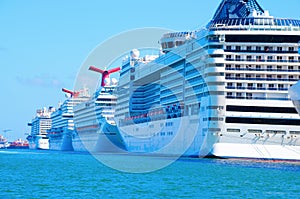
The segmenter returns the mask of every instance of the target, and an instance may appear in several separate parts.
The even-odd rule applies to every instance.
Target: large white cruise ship
[[[114,116],[116,101],[116,97],[113,92],[118,82],[113,77],[111,81],[109,75],[116,72],[118,72],[121,68],[116,68],[108,70],[102,70],[92,66],[88,69],[102,74],[101,84],[97,90],[91,98],[87,101],[79,104],[74,107],[74,115],[75,129],[72,142],[75,151],[103,152],[115,152],[123,150],[124,146],[120,135],[117,128],[114,120]]]
[[[87,89],[83,89],[82,91],[74,92],[63,88],[62,91],[65,92],[68,99],[65,100],[64,103],[60,104],[56,111],[51,114],[52,126],[47,132],[48,132],[47,136],[49,137],[49,149],[52,150],[70,151],[74,150],[72,144],[72,137],[74,132],[73,107],[80,103],[87,101],[89,97]]]
[[[300,79],[300,57],[299,52],[300,30],[300,20],[277,18],[272,16],[254,0],[223,0],[212,19],[204,29],[190,32],[177,32],[164,34],[160,41],[163,53],[157,57],[139,57],[139,53],[134,50],[131,57],[123,63],[117,92],[118,96],[115,116],[118,128],[121,133],[128,151],[132,152],[152,154],[195,156],[213,156],[225,158],[240,158],[300,160],[300,118],[295,109],[288,93],[288,89]]]
[[[29,122],[27,126],[31,126],[31,131],[30,135],[28,135],[26,139],[29,141],[29,149],[49,149],[49,139],[47,136],[47,130],[49,130],[50,129],[52,124],[51,115],[51,114],[56,110],[52,107],[47,108],[39,109],[36,111],[36,115],[30,124]]]

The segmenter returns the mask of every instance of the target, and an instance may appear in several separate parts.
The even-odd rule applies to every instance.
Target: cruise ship
[[[28,123],[28,126],[31,126],[31,131],[30,135],[28,135],[26,139],[28,140],[29,144],[29,149],[49,149],[49,139],[47,136],[47,130],[50,129],[52,124],[51,115],[55,110],[53,107],[49,107],[48,109],[44,107],[45,108],[39,109],[38,110],[37,109],[35,118],[33,119],[31,123]]]
[[[49,137],[49,148],[50,150],[73,151],[72,141],[72,137],[74,132],[74,123],[73,118],[74,114],[73,111],[73,107],[82,102],[87,101],[89,97],[87,89],[83,89],[82,91],[71,91],[67,89],[63,88],[62,91],[66,93],[67,99],[61,104],[60,104],[56,111],[51,114],[52,125],[48,132],[47,136]]]
[[[116,101],[116,97],[113,93],[118,81],[114,78],[110,79],[109,75],[118,72],[121,68],[116,68],[108,70],[102,70],[93,66],[88,69],[90,70],[102,74],[101,82],[100,86],[91,98],[87,101],[79,104],[74,107],[74,112],[75,130],[73,136],[73,147],[75,151],[102,152],[118,152],[124,150],[124,145],[118,130],[115,123],[114,116]]]
[[[300,79],[300,57],[299,53],[300,29],[300,20],[273,17],[268,11],[263,9],[256,0],[223,0],[212,19],[204,28],[195,31],[183,32],[173,32],[164,34],[160,40],[161,47],[163,53],[156,56],[148,56],[140,57],[138,50],[133,50],[130,57],[123,62],[117,92],[117,102],[115,116],[116,123],[124,141],[127,150],[134,153],[158,155],[173,155],[201,157],[210,156],[224,158],[241,158],[279,160],[300,160],[300,118],[295,109],[288,93],[288,89]]]

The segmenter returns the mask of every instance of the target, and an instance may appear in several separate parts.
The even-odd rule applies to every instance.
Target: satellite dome
[[[116,78],[113,78],[111,79],[112,85],[117,85],[118,82]]]
[[[140,54],[139,50],[135,49],[132,49],[130,53],[131,58],[138,59],[140,55]]]

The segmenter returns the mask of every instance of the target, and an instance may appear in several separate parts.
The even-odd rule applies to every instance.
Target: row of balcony
[[[253,97],[249,96],[245,97],[233,96],[226,96],[227,99],[245,99],[260,100],[277,100],[284,101],[288,101],[291,99],[287,98],[274,98],[258,97]]]
[[[250,59],[234,58],[236,59],[232,58],[225,58],[226,61],[235,61],[250,62],[274,62],[289,63],[300,63],[300,59],[296,60],[275,60],[271,59],[273,60],[269,59]]]
[[[285,70],[287,69],[274,69],[266,68],[268,69],[254,68],[256,67],[250,68],[252,67],[244,68],[231,68],[227,67],[226,70],[230,70],[235,71],[233,70],[244,71],[261,71],[276,72],[300,72],[300,69],[295,70],[291,69]]]
[[[282,51],[278,50],[277,51],[275,50],[266,50],[268,49],[264,50],[246,50],[230,49],[226,49],[223,51],[228,52],[234,52],[249,53],[268,53],[279,54],[277,53],[284,54],[294,54],[299,52],[297,51],[286,51],[280,50]]]
[[[249,80],[264,81],[298,81],[298,79],[290,79],[292,78],[285,79],[281,78],[283,79],[277,78],[250,78],[234,77],[227,77],[224,79],[229,80]]]
[[[230,86],[226,86],[226,89],[237,89],[246,90],[244,89],[253,90],[273,90],[286,91],[289,89],[287,88],[270,88],[254,87],[240,87]]]

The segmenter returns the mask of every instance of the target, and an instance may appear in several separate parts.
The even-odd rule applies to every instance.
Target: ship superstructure
[[[32,122],[27,125],[32,127],[31,128],[31,132],[29,136],[27,136],[27,140],[29,141],[29,148],[32,149],[49,149],[49,139],[47,136],[47,130],[49,130],[50,129],[52,124],[51,115],[55,110],[53,107],[49,107],[48,109],[46,108],[39,109],[36,111],[36,115],[32,121]]]
[[[205,28],[196,31],[167,33],[160,40],[164,54],[147,62],[147,57],[139,57],[133,52],[131,58],[123,63],[119,82],[116,112],[116,117],[119,129],[122,134],[128,151],[132,152],[174,155],[197,156],[206,156],[272,159],[300,160],[300,118],[295,109],[288,93],[288,89],[300,79],[300,57],[299,52],[300,30],[300,20],[275,18],[266,11],[254,0],[223,0],[212,19]]]

